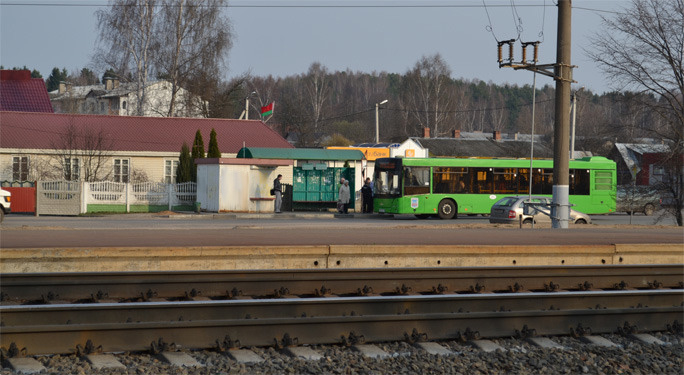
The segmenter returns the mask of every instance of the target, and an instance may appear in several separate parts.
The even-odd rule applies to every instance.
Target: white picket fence
[[[193,206],[196,199],[196,183],[190,182],[175,184],[170,184],[150,182],[138,183],[121,183],[106,181],[101,182],[85,182],[83,186],[82,213],[87,212],[89,204],[108,205],[126,205],[126,212],[130,212],[130,205],[161,205],[168,206],[170,211],[174,206],[185,205]]]

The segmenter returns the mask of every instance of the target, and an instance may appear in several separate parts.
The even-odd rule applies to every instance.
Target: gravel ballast
[[[209,350],[187,352],[205,367],[197,368],[178,368],[161,361],[157,356],[145,353],[118,353],[113,356],[127,368],[94,370],[86,360],[73,356],[48,356],[36,357],[47,369],[40,374],[185,374],[189,375],[230,374],[466,374],[676,374],[682,374],[684,337],[667,333],[655,333],[654,336],[663,341],[666,345],[649,345],[618,335],[601,335],[607,339],[619,345],[619,347],[607,348],[586,344],[572,337],[552,337],[555,342],[561,345],[566,349],[544,349],[519,339],[493,339],[506,350],[486,353],[463,343],[452,341],[443,341],[439,343],[455,353],[447,356],[431,355],[407,342],[380,343],[375,345],[392,356],[384,359],[367,358],[351,348],[335,345],[315,345],[310,347],[322,355],[322,359],[316,361],[293,358],[274,348],[249,348],[265,360],[261,363],[239,364],[223,353]],[[0,374],[14,374],[12,370],[3,367]]]

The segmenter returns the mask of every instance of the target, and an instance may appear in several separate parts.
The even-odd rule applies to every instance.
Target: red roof
[[[46,87],[45,82],[40,78],[31,78],[29,70],[0,70],[0,111],[12,111],[33,112],[54,113]]]
[[[51,114],[20,112],[0,112],[0,148],[41,149],[55,149],[64,143],[64,136],[71,124],[83,135],[87,130],[90,134],[99,134],[101,130],[112,143],[111,151],[131,151],[180,152],[183,141],[191,148],[197,129],[201,132],[206,152],[208,147],[212,128],[216,130],[219,149],[222,153],[236,153],[245,145],[249,147],[294,148],[283,137],[260,121],[256,120],[176,118],[90,115],[66,114]]]

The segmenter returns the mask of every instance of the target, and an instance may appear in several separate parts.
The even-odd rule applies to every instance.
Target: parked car
[[[5,214],[9,214],[11,211],[11,193],[8,191],[1,189],[0,190],[0,221],[1,223],[4,219]]]
[[[649,186],[634,186],[624,185],[617,187],[616,208],[616,212],[624,212],[629,214],[633,213],[642,213],[647,216],[653,215],[662,205],[662,200],[659,192],[651,187]]]
[[[525,214],[523,203],[528,202],[535,204],[551,205],[552,199],[548,197],[538,196],[532,196],[530,201],[530,196],[508,196],[501,199],[492,206],[489,219],[490,223],[518,223],[521,217],[524,224],[535,222],[550,222],[551,218],[547,215],[550,211],[549,207],[535,206],[536,210],[530,207],[528,211],[531,214]],[[571,222],[575,224],[587,224],[591,223],[591,219],[588,215],[572,209],[571,208],[570,213]]]

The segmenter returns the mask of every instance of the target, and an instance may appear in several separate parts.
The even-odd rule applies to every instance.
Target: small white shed
[[[274,198],[269,192],[278,173],[283,175],[282,183],[292,184],[292,160],[270,159],[251,159],[217,158],[212,159],[196,159],[197,169],[197,202],[201,204],[201,209],[211,212],[273,212],[273,204]]]

